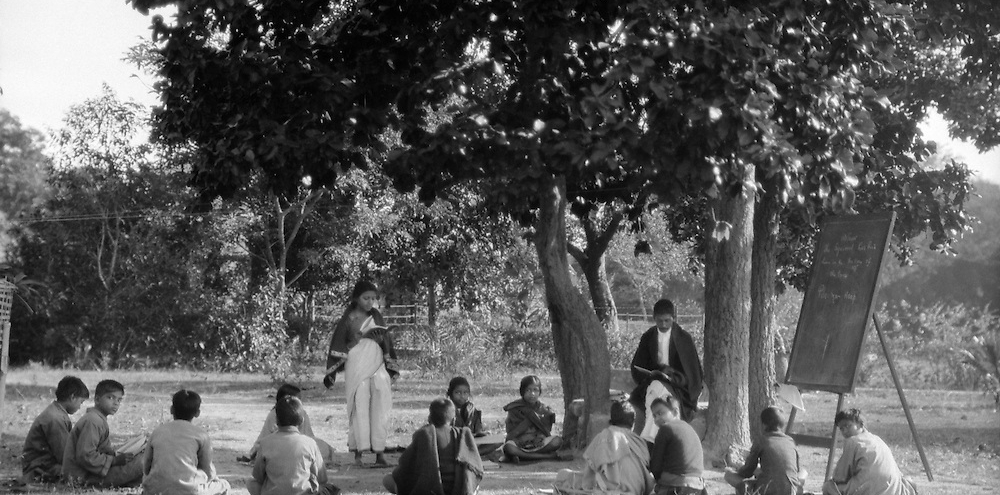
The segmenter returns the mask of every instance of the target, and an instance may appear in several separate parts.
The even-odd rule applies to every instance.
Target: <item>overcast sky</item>
[[[6,108],[26,125],[43,130],[59,127],[63,116],[70,106],[100,94],[102,83],[106,83],[120,95],[152,106],[159,100],[151,91],[152,79],[121,60],[129,48],[150,35],[151,16],[144,16],[133,10],[125,0],[0,0],[0,89],[0,107]],[[980,155],[971,144],[951,140],[948,136],[943,120],[937,117],[922,126],[928,137],[938,142],[940,149],[965,160],[979,177],[1000,184],[1000,148]]]

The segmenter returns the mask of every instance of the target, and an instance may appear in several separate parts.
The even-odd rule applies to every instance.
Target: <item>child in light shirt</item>
[[[249,495],[337,495],[341,492],[338,487],[327,483],[327,476],[322,456],[315,440],[299,432],[298,427],[303,421],[301,400],[293,396],[287,396],[277,403],[275,409],[278,430],[262,440],[256,458],[251,479],[247,484]]]
[[[34,481],[55,481],[62,477],[62,463],[66,442],[73,426],[70,416],[80,409],[84,401],[90,397],[89,391],[81,379],[74,376],[66,376],[59,381],[55,394],[56,398],[33,422],[25,438],[22,453],[22,483],[28,483]]]
[[[208,433],[191,422],[200,415],[201,397],[195,392],[182,389],[173,395],[170,410],[174,420],[157,427],[151,435],[145,452],[143,470],[145,477],[143,481],[143,495],[227,495],[230,486],[227,481],[218,479],[212,460],[212,445]]]

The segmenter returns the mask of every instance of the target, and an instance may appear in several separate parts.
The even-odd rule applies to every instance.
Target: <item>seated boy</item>
[[[482,463],[470,428],[450,426],[457,413],[452,400],[441,398],[433,401],[430,405],[429,424],[417,430],[413,435],[411,442],[402,455],[396,468],[383,478],[383,484],[390,493],[405,495],[432,494],[437,495],[474,495],[484,474]]]
[[[845,438],[841,455],[830,479],[823,484],[823,495],[917,495],[916,489],[911,481],[903,477],[887,444],[879,437],[866,430],[861,410],[856,409],[838,411],[835,416],[835,425]]]
[[[693,428],[681,418],[680,405],[674,397],[656,398],[651,405],[653,418],[659,428],[651,453],[650,470],[656,483],[656,495],[680,495],[707,494],[703,477],[703,452],[701,441]]]
[[[255,460],[262,439],[278,430],[275,413],[275,409],[273,406],[267,416],[261,430],[250,451],[247,456],[238,458],[239,461],[251,461]],[[325,465],[333,459],[334,451],[332,447],[326,442],[316,437],[313,432],[308,414],[303,407],[302,413],[303,417],[303,423],[298,427],[299,432],[316,440],[318,446],[324,459]],[[300,397],[301,389],[297,386],[291,384],[285,383],[278,388],[275,397],[275,405],[285,397],[290,396]]]
[[[297,397],[287,396],[276,404],[275,411],[278,430],[262,439],[255,461],[251,480],[246,483],[250,495],[334,495],[340,494],[340,489],[332,484],[327,484],[327,475],[322,456],[315,440],[298,432],[298,426],[303,422],[303,410],[301,401]]]
[[[218,479],[213,465],[211,440],[207,432],[192,424],[192,420],[200,415],[201,398],[196,392],[185,390],[181,390],[173,395],[170,411],[175,420],[157,427],[151,435],[145,453],[143,465],[144,478],[143,483],[143,494],[148,495],[227,495],[230,486],[227,481]]]
[[[42,413],[38,415],[30,427],[24,442],[22,457],[22,482],[42,481],[46,482],[58,480],[62,475],[62,463],[66,442],[72,428],[70,416],[78,411],[85,400],[90,397],[89,391],[81,379],[74,376],[66,376],[59,381],[55,394],[56,398]]]
[[[67,441],[63,458],[63,475],[70,484],[94,485],[104,487],[129,487],[138,486],[142,479],[142,456],[124,453],[116,454],[115,450],[110,444],[110,433],[106,417],[117,413],[124,396],[124,386],[115,380],[102,380],[95,389],[95,407],[89,408],[73,428]]]
[[[760,417],[765,436],[753,445],[743,466],[737,469],[727,468],[724,474],[725,480],[736,489],[738,495],[749,493],[761,495],[794,495],[803,493],[803,486],[807,472],[800,468],[799,457],[794,440],[783,433],[785,419],[777,407],[768,407],[762,411]]]

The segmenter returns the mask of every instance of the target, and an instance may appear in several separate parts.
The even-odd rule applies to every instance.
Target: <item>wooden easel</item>
[[[873,314],[872,319],[897,392],[913,438],[929,481],[933,481],[932,471],[923,449],[902,387],[895,368],[894,361],[887,345],[886,340],[877,317]],[[787,423],[786,432],[791,437],[800,445],[825,448],[829,449],[824,481],[830,479],[832,475],[834,455],[838,430],[835,424],[829,437],[792,433],[798,409],[793,407]],[[836,412],[840,412],[843,408],[844,394],[839,392]]]

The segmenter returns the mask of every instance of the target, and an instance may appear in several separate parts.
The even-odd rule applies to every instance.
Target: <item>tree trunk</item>
[[[777,238],[779,231],[779,219],[780,205],[773,190],[767,190],[762,196],[754,212],[751,282],[751,292],[749,387],[749,422],[751,426],[751,438],[758,441],[763,435],[762,429],[758,427],[760,422],[759,417],[761,411],[773,403],[775,392],[773,385],[776,381],[774,355],[774,318]]]
[[[438,311],[437,295],[436,292],[437,277],[432,274],[428,282],[427,295],[427,304],[428,324],[431,328],[435,328]],[[414,324],[417,324],[414,319]]]
[[[567,409],[574,398],[585,398],[585,407],[582,427],[588,441],[601,429],[606,426],[609,412],[610,358],[606,333],[584,297],[574,285],[569,268],[565,222],[566,196],[565,179],[561,177],[547,177],[544,181],[534,239],[545,290],[554,345],[564,393],[564,405]],[[577,431],[577,425],[565,421],[563,431]]]
[[[753,193],[745,191],[736,197],[723,192],[708,204],[718,221],[731,224],[727,239],[708,238],[705,265],[705,382],[709,389],[710,403],[707,420],[707,433],[704,442],[706,459],[714,466],[719,466],[726,460],[736,460],[733,454],[749,448],[748,397],[748,360],[750,305],[750,272],[752,232]],[[753,178],[750,166],[736,165],[734,182],[747,182]]]
[[[596,315],[608,332],[617,331],[618,327],[618,315],[616,306],[607,276],[606,265],[606,257],[603,253],[598,257],[588,259],[588,263],[582,266],[584,274],[588,284],[588,288],[593,302]]]

